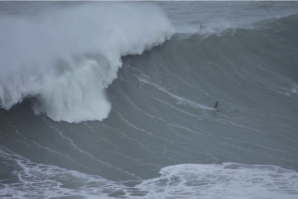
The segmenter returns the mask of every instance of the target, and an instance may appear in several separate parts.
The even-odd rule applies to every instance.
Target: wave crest
[[[162,10],[151,4],[123,3],[101,3],[93,5],[85,5],[48,12],[45,16],[39,16],[35,18],[21,18],[8,16],[0,18],[0,26],[4,27],[0,39],[0,67],[1,71],[0,78],[0,106],[8,110],[14,105],[21,102],[26,98],[34,98],[33,109],[36,114],[44,114],[56,121],[78,122],[86,120],[102,120],[108,116],[111,106],[105,95],[105,89],[117,76],[117,71],[122,64],[121,56],[132,54],[141,54],[145,50],[161,44],[172,36],[174,30],[170,22]]]

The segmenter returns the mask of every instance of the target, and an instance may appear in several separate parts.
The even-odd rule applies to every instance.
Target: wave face
[[[0,103],[3,108],[8,109],[27,98],[36,98],[33,102],[33,109],[36,114],[44,114],[56,121],[78,122],[86,120],[101,120],[107,117],[111,107],[104,90],[117,76],[117,72],[121,64],[121,56],[132,54],[140,54],[145,50],[162,43],[172,35],[173,30],[171,24],[166,16],[158,7],[147,4],[112,4],[104,3],[96,6],[86,5],[45,12],[44,16],[32,17],[5,16],[0,19],[1,32],[0,41],[0,71]]]

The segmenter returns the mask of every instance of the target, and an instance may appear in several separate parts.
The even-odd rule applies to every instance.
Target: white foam
[[[293,94],[297,93],[298,85],[295,85],[294,87],[290,89]]]
[[[136,180],[137,185],[128,187],[127,183],[132,184],[133,181],[121,181],[117,182],[106,179],[100,176],[85,174],[77,171],[64,169],[54,166],[34,163],[17,155],[12,155],[0,150],[0,157],[14,161],[19,168],[12,173],[17,177],[18,181],[10,184],[0,181],[0,197],[9,196],[17,198],[35,197],[42,198],[64,197],[101,198],[112,198],[116,195],[126,198],[142,198],[146,199],[153,198],[189,198],[216,199],[220,198],[239,199],[296,199],[298,195],[298,172],[271,165],[248,165],[232,163],[225,163],[220,165],[210,164],[187,164],[175,165],[162,168],[159,177],[142,181]]]
[[[295,171],[284,169],[280,167],[271,165],[244,165],[232,163],[225,163],[221,165],[199,164],[192,164],[178,165],[166,167],[161,170],[161,176],[157,178],[143,181],[141,184],[136,186],[139,189],[148,192],[145,198],[202,198],[207,199],[211,198],[248,199],[263,199],[267,198],[274,199],[278,199],[282,198],[287,199],[293,199],[298,197],[298,173]]]
[[[278,88],[282,91],[276,90],[276,92],[280,93],[285,94],[290,97],[292,95],[297,93],[298,91],[297,92],[298,88],[298,85],[297,84],[293,84],[293,82],[291,88],[281,87]]]
[[[29,197],[34,198],[73,197],[94,198],[113,198],[113,195],[129,198],[191,198],[213,199],[217,198],[244,199],[296,199],[298,195],[298,172],[272,165],[250,165],[233,163],[215,164],[185,164],[169,166],[165,167],[160,170],[160,176],[152,179],[131,181],[111,181],[97,175],[93,175],[44,164],[38,164],[22,157],[7,150],[2,150],[3,146],[0,150],[0,158],[6,162],[11,166],[15,165],[16,170],[12,173],[16,178],[13,183],[8,183],[4,180],[0,180],[0,197],[10,196],[13,198],[25,198]],[[127,186],[128,182],[131,186]]]
[[[38,100],[34,105],[35,114],[42,113],[57,121],[78,122],[85,120],[101,120],[107,117],[111,106],[104,94],[104,90],[117,76],[117,72],[121,64],[121,56],[132,54],[140,54],[145,50],[157,45],[162,44],[165,40],[170,38],[174,31],[171,24],[165,14],[157,7],[150,4],[122,3],[101,3],[93,5],[84,5],[53,11],[48,11],[44,15],[33,18],[2,16],[0,20],[1,31],[0,40],[0,105],[7,110],[27,97],[34,97]]]

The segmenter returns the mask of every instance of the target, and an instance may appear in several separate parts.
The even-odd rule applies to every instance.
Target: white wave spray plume
[[[102,120],[108,116],[111,106],[105,95],[105,89],[117,76],[117,72],[121,64],[121,57],[130,54],[140,54],[145,50],[161,44],[172,36],[174,30],[165,13],[156,6],[145,3],[99,3],[95,4],[89,4],[47,12],[46,14],[32,17],[4,16],[0,19],[0,101],[1,108],[9,109],[14,105],[21,102],[26,98],[33,98],[33,109],[35,114],[44,114],[56,121],[78,122],[88,120]]]

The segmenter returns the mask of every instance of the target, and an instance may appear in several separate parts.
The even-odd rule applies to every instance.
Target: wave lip
[[[56,121],[78,122],[88,120],[101,120],[107,117],[111,107],[110,103],[105,95],[105,89],[117,76],[117,71],[122,64],[121,56],[133,54],[141,54],[146,50],[162,43],[173,35],[174,30],[167,16],[157,7],[150,4],[122,3],[101,3],[94,6],[90,4],[48,12],[43,16],[39,16],[33,20],[15,17],[7,16],[0,19],[0,26],[4,28],[0,40],[0,68],[2,72],[0,76],[0,106],[5,109],[9,109],[14,105],[21,102],[26,98],[34,98],[33,105],[34,113],[45,115]]]

